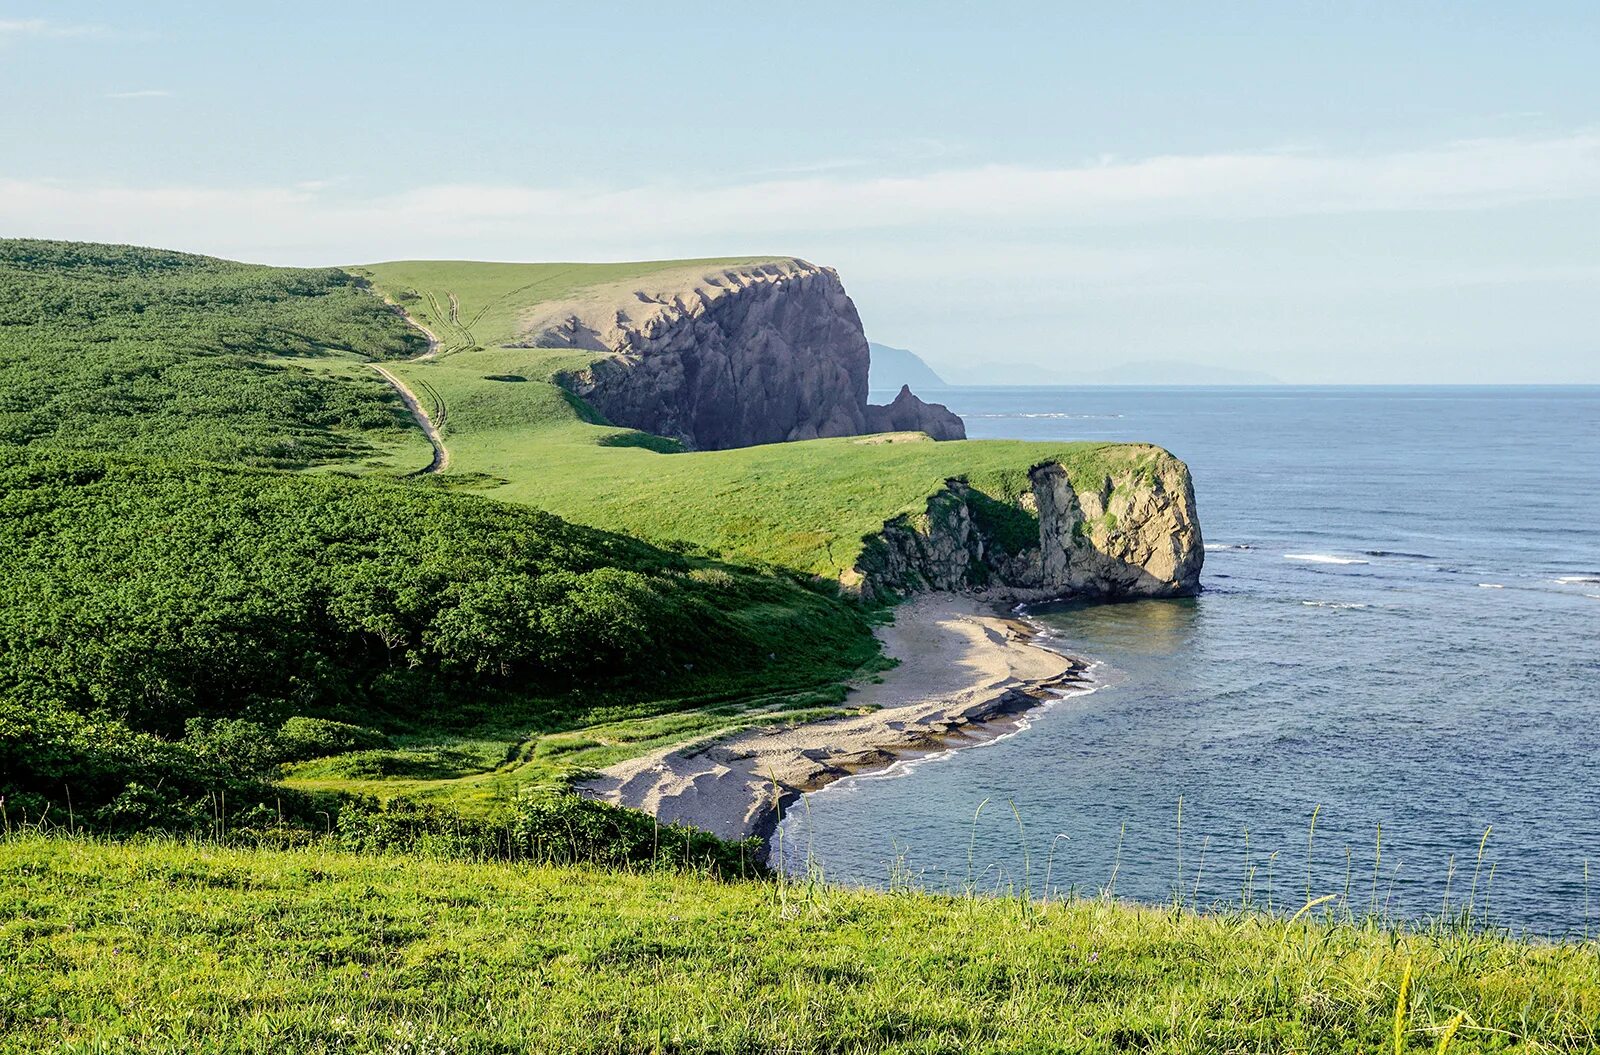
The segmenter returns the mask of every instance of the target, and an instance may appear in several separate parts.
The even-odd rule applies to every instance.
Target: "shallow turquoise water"
[[[963,885],[970,870],[981,887],[1015,883],[1099,891],[1115,876],[1119,897],[1168,901],[1178,886],[1202,904],[1238,901],[1253,871],[1254,897],[1295,908],[1310,894],[1346,893],[1357,912],[1372,905],[1406,919],[1434,915],[1470,896],[1480,839],[1491,825],[1474,901],[1498,923],[1554,935],[1600,931],[1600,389],[959,389],[930,394],[965,416],[972,437],[1144,439],[1165,445],[1192,466],[1208,552],[1198,599],[1037,611],[1064,649],[1096,662],[1102,688],[1035,713],[1029,729],[997,742],[836,784],[807,798],[783,827],[784,853],[792,865],[809,855],[833,879],[881,884],[898,868],[935,887]]]

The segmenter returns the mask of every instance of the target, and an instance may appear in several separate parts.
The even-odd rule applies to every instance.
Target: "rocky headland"
[[[1189,472],[1185,464],[1159,448],[1145,447],[1139,460],[1117,472],[1072,474],[1059,462],[1044,462],[1029,469],[1027,488],[1003,500],[976,490],[961,478],[951,479],[928,500],[921,514],[896,516],[867,541],[854,567],[844,577],[846,586],[869,598],[882,599],[929,591],[976,592],[997,599],[1021,601],[1076,597],[1119,599],[1184,596],[1197,591],[1205,552]]]
[[[614,423],[679,440],[691,449],[707,450],[896,430],[924,432],[935,439],[964,439],[962,420],[941,405],[925,403],[906,390],[887,407],[867,404],[870,349],[856,308],[834,270],[792,258],[733,267],[669,269],[625,283],[590,287],[573,299],[539,305],[524,321],[521,346],[583,349],[607,353],[586,369],[562,376],[562,382]]]

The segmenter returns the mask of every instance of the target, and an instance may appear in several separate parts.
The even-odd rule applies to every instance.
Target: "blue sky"
[[[1600,382],[1600,4],[1576,3],[678,4],[12,4],[0,1],[0,233],[141,242],[274,263],[351,263],[391,258],[600,259],[791,253],[838,267],[875,340],[916,349],[951,376],[1000,380],[1045,370],[1174,359],[1310,382]]]

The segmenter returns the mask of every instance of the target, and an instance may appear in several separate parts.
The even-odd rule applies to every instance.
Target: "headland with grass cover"
[[[742,305],[746,281],[764,297],[787,281],[802,287],[819,270],[793,258],[652,262],[627,275],[619,265],[523,264],[417,261],[370,265],[353,270],[441,338],[438,356],[391,367],[449,409],[444,433],[455,481],[495,497],[551,510],[567,518],[656,540],[685,540],[732,559],[774,565],[838,581],[873,595],[931,588],[984,588],[1040,597],[1077,593],[1144,595],[1193,592],[1203,555],[1187,470],[1165,450],[1142,444],[934,441],[921,432],[895,432],[686,452],[681,444],[612,423],[579,394],[597,367],[637,358],[641,372],[656,354],[670,372],[714,368],[677,356],[672,349],[706,326],[721,339],[731,330],[759,347],[764,340],[837,341],[837,353],[816,369],[848,378],[833,389],[798,380],[757,351],[713,367],[734,375],[742,387],[712,389],[727,400],[764,399],[790,385],[818,399],[866,400],[865,337],[856,342]],[[638,306],[685,305],[674,315],[634,319]],[[854,310],[825,299],[816,310],[854,321]],[[634,354],[640,344],[667,350]]]

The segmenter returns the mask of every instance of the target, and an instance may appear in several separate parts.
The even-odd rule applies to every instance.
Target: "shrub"
[[[286,720],[278,731],[277,738],[280,748],[280,760],[284,762],[303,761],[351,752],[389,747],[389,738],[380,731],[368,727],[334,720],[303,716],[295,716]]]

